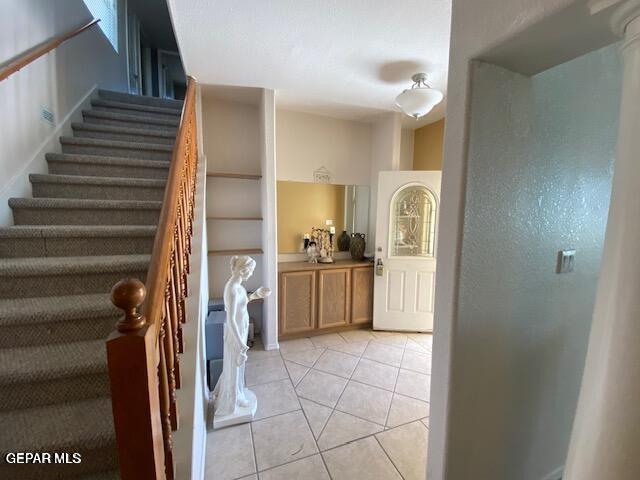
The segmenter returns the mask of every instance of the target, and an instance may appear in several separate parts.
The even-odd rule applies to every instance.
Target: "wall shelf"
[[[263,249],[232,249],[230,250],[209,250],[207,254],[214,256],[225,256],[240,255],[259,254],[263,254]]]
[[[242,217],[236,216],[238,217],[228,216],[229,217],[221,216],[211,216],[206,218],[208,219],[206,220],[214,220],[235,221],[261,221],[264,219],[261,217]]]
[[[263,177],[261,175],[253,174],[234,173],[216,172],[207,173],[207,177],[216,178],[242,179],[251,180],[259,180]]]

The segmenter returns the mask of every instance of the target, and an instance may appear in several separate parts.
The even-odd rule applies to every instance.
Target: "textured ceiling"
[[[203,84],[212,84],[271,88],[277,91],[278,105],[287,108],[354,119],[365,120],[382,111],[395,110],[394,99],[405,88],[411,85],[410,76],[419,71],[428,72],[432,86],[445,92],[447,79],[451,6],[451,0],[390,1],[386,0],[248,0],[241,2],[233,0],[168,0],[178,44],[186,70]],[[407,117],[406,126],[422,125],[442,118],[444,110],[444,102],[418,124]]]

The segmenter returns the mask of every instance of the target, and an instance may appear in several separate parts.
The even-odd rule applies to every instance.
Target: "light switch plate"
[[[573,249],[569,250],[563,250],[558,253],[557,270],[557,274],[570,273],[574,271],[574,266],[575,256],[576,250]]]

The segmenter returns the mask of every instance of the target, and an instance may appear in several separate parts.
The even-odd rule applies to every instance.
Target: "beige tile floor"
[[[251,423],[208,432],[206,478],[217,480],[251,479],[260,480],[341,480],[425,479],[426,465],[432,338],[431,334],[406,334],[358,330],[280,342],[280,351],[265,351],[259,342],[250,350],[246,371],[246,382],[258,397],[258,408],[255,420]]]

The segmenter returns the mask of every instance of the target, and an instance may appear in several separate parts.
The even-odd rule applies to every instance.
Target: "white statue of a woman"
[[[249,325],[247,306],[250,301],[266,297],[271,293],[270,289],[261,287],[249,295],[241,283],[250,278],[254,271],[256,263],[253,259],[247,256],[234,256],[231,260],[231,277],[227,282],[224,289],[224,301],[226,313],[226,322],[224,326],[224,337],[223,370],[213,392],[215,414],[213,424],[214,428],[220,428],[253,420],[257,407],[257,401],[254,393],[245,387],[245,380],[244,376],[248,350],[247,341]]]

